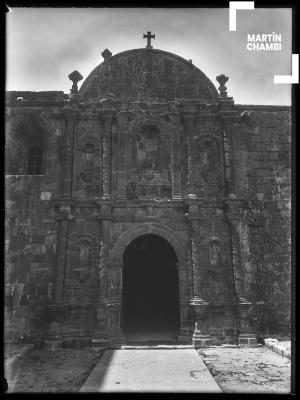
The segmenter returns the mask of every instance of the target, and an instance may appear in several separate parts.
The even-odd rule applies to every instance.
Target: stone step
[[[125,345],[121,346],[121,350],[125,350],[136,349],[145,350],[150,349],[154,350],[169,349],[169,350],[176,349],[194,349],[194,346],[190,345],[165,345],[159,344],[161,345]]]
[[[177,344],[176,341],[156,341],[152,340],[146,341],[130,341],[126,340],[125,343],[125,345],[130,346],[149,346],[168,345],[175,345]]]
[[[108,341],[107,339],[103,339],[93,338],[92,341],[92,345],[91,343],[92,348],[98,349],[100,350],[101,348],[101,350],[108,347]]]

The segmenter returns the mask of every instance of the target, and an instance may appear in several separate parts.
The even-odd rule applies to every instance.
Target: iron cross
[[[147,31],[147,34],[145,34],[144,33],[143,38],[146,38],[147,40],[147,44],[146,48],[152,48],[151,44],[151,40],[152,38],[155,39],[155,34],[151,34],[151,31]]]

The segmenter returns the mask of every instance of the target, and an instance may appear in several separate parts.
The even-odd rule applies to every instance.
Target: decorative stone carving
[[[168,142],[166,138],[162,136],[158,128],[154,125],[141,125],[139,129],[138,133],[132,134],[129,143],[130,161],[128,170],[127,191],[127,195],[129,199],[140,198],[170,198],[171,196],[170,157],[171,146]],[[169,151],[162,151],[167,148]]]
[[[82,162],[82,164],[80,174],[81,179],[86,183],[90,183],[93,181],[94,167],[94,146],[91,144],[87,143],[83,151]]]
[[[83,79],[82,75],[77,71],[73,71],[72,73],[68,75],[69,78],[73,83],[71,90],[71,94],[78,94],[78,85],[77,85],[79,81]]]
[[[222,183],[222,169],[220,155],[220,149],[219,142],[217,138],[211,135],[204,134],[197,137],[194,141],[194,150],[193,163],[195,171],[195,180],[197,185],[201,185],[218,184]]]
[[[227,89],[225,85],[229,78],[222,74],[222,75],[217,76],[216,79],[220,85],[220,87],[218,89],[220,93],[220,97],[227,97]]]
[[[82,283],[91,282],[91,279],[95,277],[95,266],[96,258],[97,254],[95,252],[94,241],[91,235],[88,234],[80,235],[73,236],[70,242],[68,253],[68,261],[67,276],[67,280],[73,285],[79,284],[78,281]]]
[[[196,198],[195,189],[194,179],[193,168],[193,142],[192,138],[194,126],[193,127],[194,123],[193,116],[191,115],[186,115],[184,118],[185,127],[186,131],[187,151],[187,184],[188,198],[192,199]]]
[[[79,265],[73,270],[78,273],[79,278],[81,282],[84,282],[88,277],[90,272],[91,262],[91,246],[90,242],[86,241],[81,241],[78,245],[77,251],[78,255],[77,254]]]
[[[216,268],[216,267],[220,265],[221,257],[221,249],[219,241],[218,241],[214,239],[210,241],[208,249],[209,253],[209,261],[211,266]]]
[[[133,102],[144,98],[160,100],[175,100],[175,98],[185,98],[198,99],[204,103],[213,103],[217,98],[217,92],[213,84],[206,78],[204,74],[187,61],[179,57],[174,56],[164,52],[145,49],[138,49],[133,52],[127,52],[118,54],[112,57],[106,58],[104,62],[97,67],[97,70],[88,77],[81,87],[80,92],[83,98],[89,98],[105,97],[105,93],[115,93],[117,99]],[[147,87],[142,89],[146,92],[141,94],[141,83],[146,79]]]
[[[99,254],[98,273],[99,282],[101,282],[103,278],[104,274],[105,263],[107,256],[107,250],[105,245],[103,239],[101,239],[100,246]]]
[[[232,153],[231,144],[229,139],[225,130],[223,130],[224,151],[225,165],[225,177],[228,182],[231,182],[233,177],[232,170]]]
[[[101,54],[104,59],[104,61],[105,61],[112,57],[112,53],[107,49],[105,49]]]
[[[110,171],[108,166],[109,154],[109,146],[108,141],[109,143],[109,138],[107,135],[103,135],[102,140],[102,167],[103,177],[102,181],[103,185],[103,197],[106,198],[110,198]]]
[[[199,296],[200,294],[201,288],[201,284],[199,267],[197,257],[197,248],[195,240],[192,236],[191,241],[192,261],[192,267],[193,281],[193,285],[194,291],[193,289],[194,296]]]

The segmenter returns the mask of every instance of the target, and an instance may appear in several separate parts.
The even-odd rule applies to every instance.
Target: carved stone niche
[[[218,137],[211,134],[204,133],[194,138],[193,155],[193,164],[196,187],[198,186],[200,187],[205,186],[222,184],[222,153],[221,148],[220,141]]]
[[[139,127],[138,133],[133,133],[129,141],[129,158],[130,162],[128,170],[128,176],[127,195],[129,199],[140,198],[171,198],[171,164],[170,151],[168,151],[168,141],[162,136],[158,127],[150,124]]]
[[[79,235],[72,241],[69,252],[69,261],[68,276],[70,280],[79,282],[83,283],[87,281],[96,277],[95,263],[97,255],[96,254],[94,244],[92,238],[88,235]]]
[[[220,236],[211,235],[199,243],[200,263],[202,266],[202,287],[203,297],[214,304],[220,304],[230,298],[230,280],[229,257],[229,249],[227,245]]]
[[[100,143],[92,137],[86,137],[79,141],[76,147],[77,152],[76,155],[76,162],[74,163],[75,171],[75,190],[79,191],[78,195],[84,190],[83,194],[82,192],[83,197],[88,197],[96,195],[99,195],[98,191],[101,186],[101,171],[99,166],[101,165],[101,152]],[[94,187],[94,191],[92,190]]]

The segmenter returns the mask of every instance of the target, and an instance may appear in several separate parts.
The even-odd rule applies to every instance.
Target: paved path
[[[106,350],[103,356],[92,372],[79,392],[206,392],[221,392],[221,390],[209,372],[207,368],[195,350],[190,348],[164,349],[134,349]]]

